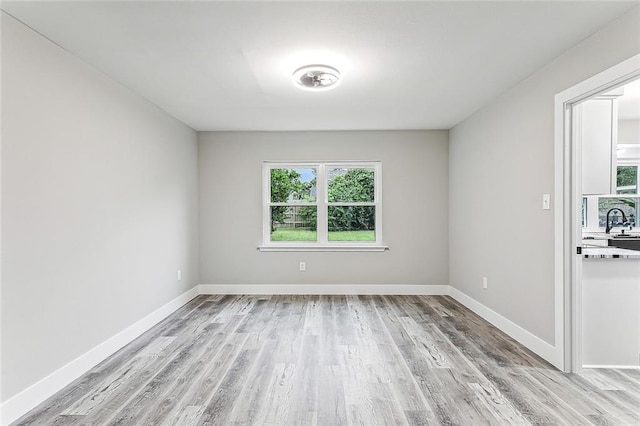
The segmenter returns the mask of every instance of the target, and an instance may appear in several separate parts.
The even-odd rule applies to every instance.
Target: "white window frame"
[[[264,161],[262,175],[262,200],[263,244],[257,248],[261,251],[384,251],[389,249],[383,245],[382,218],[382,165],[380,161],[316,161],[280,162]],[[317,205],[317,241],[271,241],[271,206],[280,205],[284,203],[272,203],[270,193],[270,178],[272,169],[300,169],[303,168],[313,168],[317,169],[316,182],[316,201],[312,203],[294,203],[301,206]],[[328,241],[328,209],[330,205],[367,206],[375,206],[375,241],[364,241],[360,242],[346,241]],[[374,201],[349,203],[345,202],[328,202],[327,171],[333,167],[346,168],[369,168],[374,170]]]

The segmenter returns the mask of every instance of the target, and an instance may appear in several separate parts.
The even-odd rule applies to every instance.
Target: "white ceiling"
[[[473,112],[636,5],[639,1],[507,2],[397,2],[250,2],[184,1],[180,2],[2,1],[2,9],[82,59],[133,90],[196,130],[281,130],[446,129],[454,126]],[[290,76],[298,66],[325,61],[343,72],[343,82],[336,89],[315,94],[293,87]]]

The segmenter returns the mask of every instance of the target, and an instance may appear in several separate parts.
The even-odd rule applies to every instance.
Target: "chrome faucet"
[[[623,223],[627,222],[627,219],[625,214],[624,211],[619,208],[613,208],[609,209],[606,215],[606,224],[605,233],[609,235],[610,231],[613,227],[610,223],[610,213],[615,210],[619,211],[622,215],[622,217]]]

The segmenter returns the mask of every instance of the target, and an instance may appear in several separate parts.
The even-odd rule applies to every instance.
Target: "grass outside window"
[[[317,241],[317,231],[301,229],[283,228],[279,228],[271,233],[271,241]],[[360,241],[375,241],[375,231],[371,230],[364,231],[329,231],[328,238],[331,241],[351,241],[355,242]]]

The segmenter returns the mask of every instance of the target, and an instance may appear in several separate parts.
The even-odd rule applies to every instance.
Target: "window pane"
[[[338,168],[334,167],[328,169],[327,173],[328,189],[328,202],[374,202],[374,168]]]
[[[599,227],[606,227],[606,215],[610,210],[609,218],[610,223],[615,227],[630,226],[637,226],[637,220],[640,207],[640,198],[636,197],[629,197],[625,198],[619,197],[599,197]],[[621,210],[624,212],[626,219],[624,222]],[[619,210],[611,210],[614,208],[621,209]]]
[[[328,206],[328,241],[375,241],[375,206]]]
[[[638,194],[638,166],[617,166],[617,189],[616,193],[621,194]]]
[[[278,168],[276,169],[271,169],[270,176],[270,192],[271,202],[285,202],[289,203],[304,202],[316,202],[316,176],[317,170],[314,168]]]
[[[271,206],[271,241],[317,241],[317,206]]]

